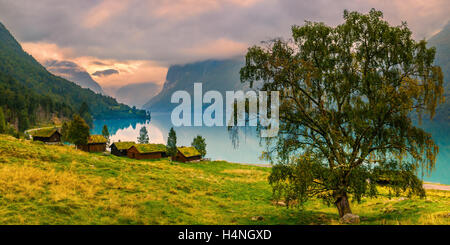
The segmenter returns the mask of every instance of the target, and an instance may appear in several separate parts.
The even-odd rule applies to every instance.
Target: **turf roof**
[[[31,131],[29,133],[31,136],[36,137],[50,137],[58,130],[55,128],[48,128],[46,129],[42,129]]]
[[[124,141],[126,142],[115,142],[113,143],[119,151],[120,150],[126,150],[130,148],[131,147],[137,143],[133,142],[129,141],[131,142]]]
[[[197,156],[201,155],[198,150],[194,147],[178,147],[178,150],[186,157],[190,157]]]
[[[102,135],[92,135],[89,137],[88,144],[94,144],[107,143],[107,139]]]
[[[143,154],[148,153],[165,152],[166,152],[166,146],[163,144],[136,144],[133,146],[137,149],[139,153]]]

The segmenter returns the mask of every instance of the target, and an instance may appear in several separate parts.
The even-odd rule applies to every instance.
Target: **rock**
[[[286,206],[286,203],[282,201],[279,201],[275,203],[277,206]]]
[[[446,218],[450,218],[450,213],[444,213],[446,214],[441,214],[441,217]]]
[[[264,219],[264,217],[260,216],[255,216],[250,219],[253,221],[263,221]]]
[[[370,220],[366,217],[360,217],[360,220],[363,221],[367,221]]]
[[[360,219],[358,215],[353,214],[349,213],[346,214],[340,219],[341,223],[350,224],[356,224],[360,223]]]

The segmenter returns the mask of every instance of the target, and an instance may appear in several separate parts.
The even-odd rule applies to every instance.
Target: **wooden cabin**
[[[111,154],[118,156],[127,156],[128,150],[132,146],[136,144],[135,142],[122,142],[118,141],[120,142],[115,142],[110,146],[111,150]]]
[[[194,147],[177,147],[177,153],[174,159],[173,158],[174,161],[183,162],[187,162],[199,160],[202,158],[200,152]]]
[[[42,129],[31,131],[29,133],[32,137],[33,141],[41,141],[47,143],[60,143],[61,141],[61,135],[57,129],[58,128],[50,128],[48,129]]]
[[[102,135],[91,135],[88,140],[88,142],[86,145],[82,145],[76,146],[80,149],[87,152],[102,152],[106,151],[106,149],[107,139]]]
[[[167,157],[166,148],[166,146],[162,144],[135,144],[129,148],[127,152],[127,156],[130,158],[139,159],[155,159]]]

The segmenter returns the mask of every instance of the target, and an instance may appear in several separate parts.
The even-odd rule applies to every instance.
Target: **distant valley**
[[[174,65],[169,68],[164,85],[161,91],[144,105],[144,108],[153,112],[165,112],[170,111],[178,104],[173,104],[170,102],[171,96],[175,91],[180,90],[186,91],[192,95],[193,91],[194,83],[202,83],[203,91],[215,90],[221,92],[223,96],[225,91],[248,90],[248,86],[240,82],[240,77],[239,72],[244,63],[243,57],[238,58],[223,60],[210,60],[182,65]]]

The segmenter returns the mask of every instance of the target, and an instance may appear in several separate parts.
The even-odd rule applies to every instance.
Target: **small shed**
[[[128,149],[127,155],[129,158],[142,159],[155,159],[167,157],[166,148],[166,146],[162,144],[135,144]]]
[[[183,162],[188,162],[192,161],[201,160],[201,155],[199,151],[194,147],[177,147],[177,155],[176,155],[174,160],[176,161]]]
[[[78,148],[84,151],[89,152],[102,152],[106,151],[106,147],[107,139],[102,135],[91,135],[88,140],[88,142],[86,145],[82,145],[78,146]]]
[[[137,143],[130,141],[126,142],[122,142],[118,141],[120,142],[115,142],[110,146],[111,150],[111,154],[118,156],[127,156],[128,149],[132,146],[136,144]]]
[[[57,129],[55,128],[49,128],[47,129],[42,129],[31,131],[29,133],[32,137],[33,141],[40,141],[48,143],[60,143],[61,141],[61,135]]]

